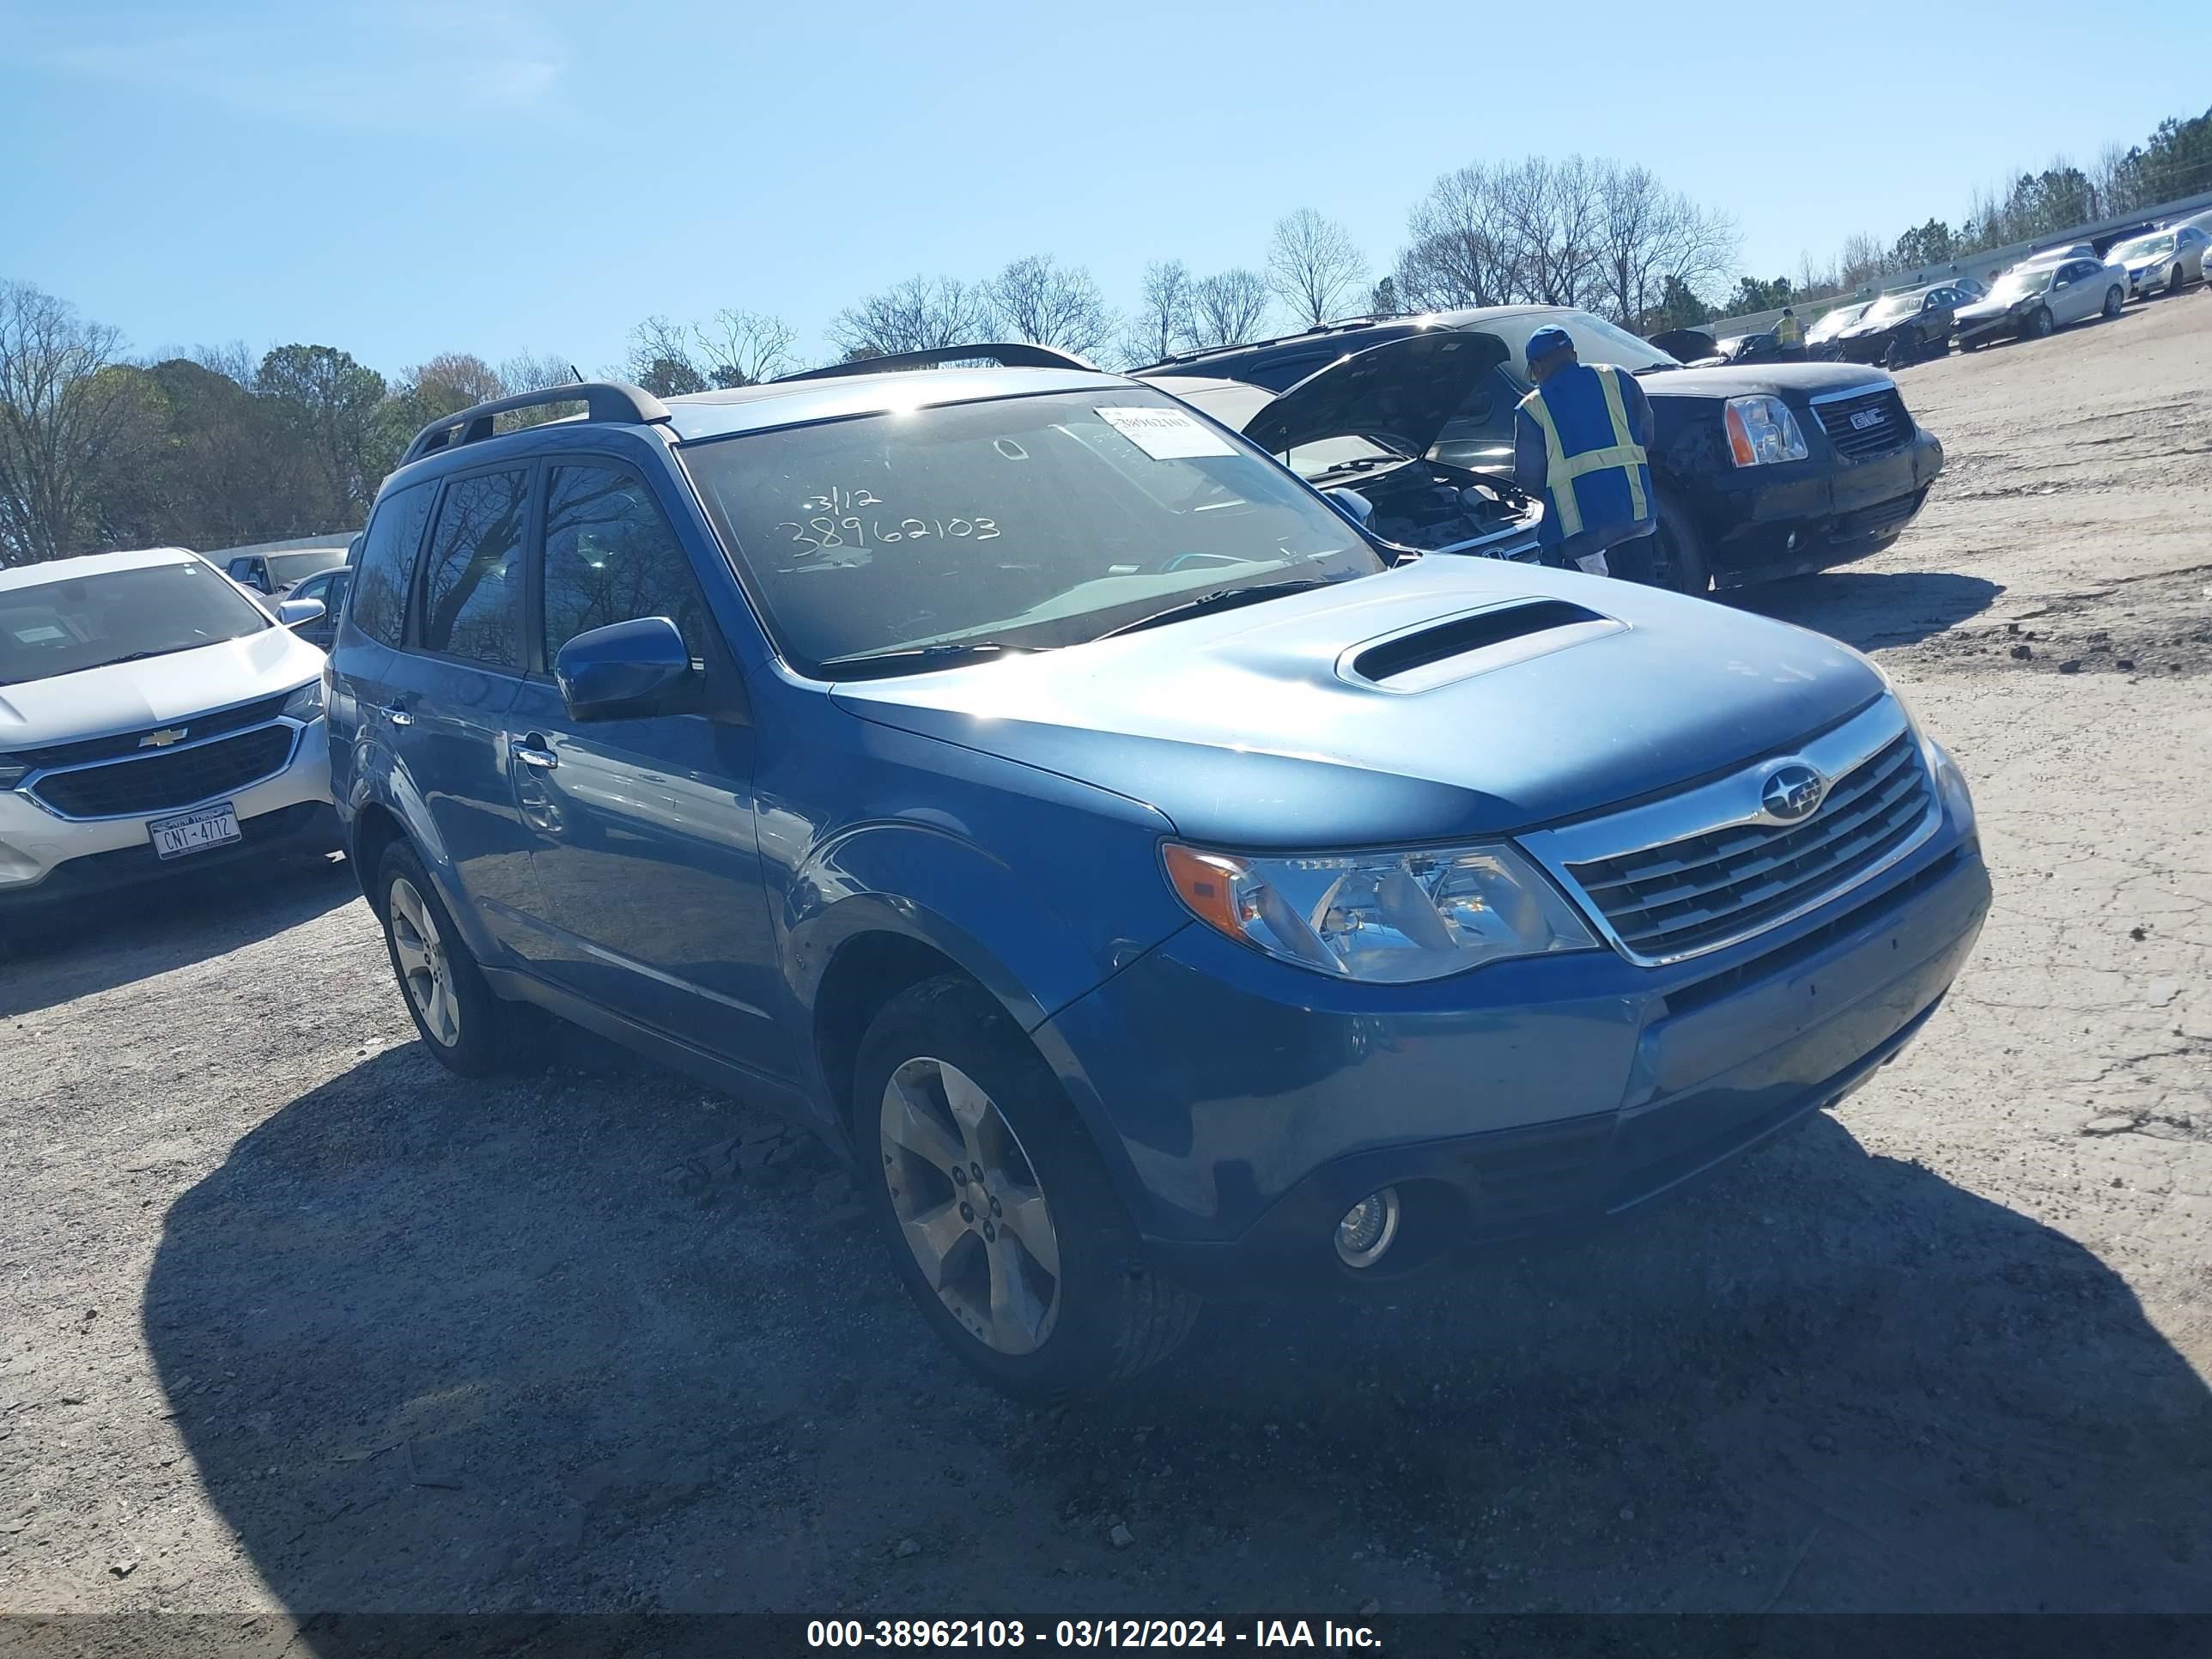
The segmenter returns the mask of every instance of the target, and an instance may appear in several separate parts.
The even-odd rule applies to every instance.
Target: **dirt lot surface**
[[[480,1087],[448,1077],[416,1046],[369,917],[341,866],[145,901],[0,964],[0,1609],[222,1611],[244,1631],[280,1632],[318,1610],[757,1609],[875,1614],[1354,1609],[2212,1609],[2212,298],[2198,293],[2055,337],[1907,370],[1906,398],[1950,455],[1936,500],[1899,545],[1863,565],[1740,599],[1874,650],[1974,779],[1999,898],[1976,961],[1917,1046],[1838,1112],[1607,1238],[1425,1286],[1394,1308],[1215,1309],[1169,1368],[1110,1400],[1042,1414],[1000,1403],[936,1349],[860,1228],[834,1167],[750,1109],[577,1040],[546,1076]]]

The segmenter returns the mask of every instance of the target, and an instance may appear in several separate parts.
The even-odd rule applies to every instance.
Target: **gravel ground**
[[[1000,1404],[942,1357],[880,1263],[827,1156],[744,1106],[575,1038],[542,1077],[484,1087],[447,1076],[414,1043],[369,917],[341,865],[145,900],[0,963],[8,1091],[0,1127],[0,1611],[223,1612],[242,1633],[281,1632],[317,1611],[757,1609],[861,1614],[1442,1609],[2212,1610],[2212,855],[2203,833],[2212,740],[2212,298],[2197,294],[2052,338],[1908,370],[1907,398],[1950,453],[1936,500],[1902,544],[1861,566],[1738,599],[1875,650],[1975,780],[1999,897],[1976,962],[1914,1049],[1832,1115],[1607,1238],[1410,1290],[1398,1306],[1210,1310],[1179,1360],[1115,1398],[1047,1415]]]

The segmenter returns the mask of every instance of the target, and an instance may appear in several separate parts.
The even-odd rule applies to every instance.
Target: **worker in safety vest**
[[[1778,352],[1786,358],[1802,359],[1804,354],[1805,338],[1802,325],[1796,317],[1792,307],[1785,307],[1774,326],[1773,332]]]
[[[1615,366],[1582,366],[1571,337],[1563,328],[1545,325],[1531,334],[1526,350],[1528,375],[1535,388],[1519,403],[1516,416],[1515,481],[1524,489],[1541,495],[1545,508],[1538,535],[1544,562],[1595,574],[1650,580],[1650,538],[1657,527],[1656,502],[1645,450],[1652,437],[1651,407],[1634,378]]]

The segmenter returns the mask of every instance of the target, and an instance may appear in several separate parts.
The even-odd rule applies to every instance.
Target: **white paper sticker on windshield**
[[[1202,456],[1234,456],[1237,452],[1221,434],[1183,410],[1158,406],[1098,407],[1094,412],[1155,459],[1182,459]]]

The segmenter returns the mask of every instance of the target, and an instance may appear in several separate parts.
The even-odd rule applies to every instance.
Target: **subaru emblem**
[[[1810,767],[1798,763],[1780,767],[1766,779],[1761,791],[1761,805],[1768,817],[1778,822],[1793,823],[1808,817],[1820,805],[1827,787],[1826,781]]]

